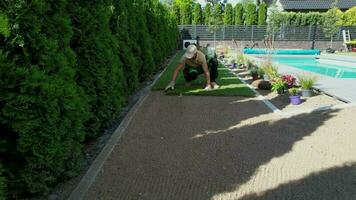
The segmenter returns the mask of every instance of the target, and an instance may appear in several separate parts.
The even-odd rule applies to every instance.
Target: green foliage
[[[344,13],[343,17],[342,21],[343,19],[343,25],[346,26],[355,26],[356,24],[356,6],[355,6],[351,8]]]
[[[279,92],[283,91],[286,87],[286,85],[284,81],[280,78],[277,79],[272,82],[272,86],[271,90],[274,91]]]
[[[277,25],[275,26],[280,26],[281,24],[288,25],[304,26],[313,25],[320,25],[324,23],[325,17],[325,13],[315,12],[302,13],[290,12],[275,12],[272,14],[270,14],[269,18],[269,23],[273,23]]]
[[[203,24],[203,15],[201,5],[198,3],[194,5],[192,20],[192,24]]]
[[[298,81],[300,85],[303,89],[311,89],[315,84],[317,80],[317,77],[311,74],[301,74],[303,75],[297,75]]]
[[[265,72],[263,68],[259,67],[257,71],[260,78],[264,78],[263,77],[265,74]]]
[[[246,7],[245,18],[245,25],[256,25],[257,23],[257,16],[256,5],[253,3],[248,3],[244,6]]]
[[[171,11],[173,15],[174,20],[178,23],[176,24],[180,23],[181,16],[180,15],[180,9],[179,5],[178,5],[175,3],[173,3],[172,7],[172,11]]]
[[[297,96],[299,92],[298,88],[294,88],[296,87],[288,89],[289,94],[292,96]]]
[[[223,24],[222,13],[222,8],[220,4],[214,4],[214,6],[212,10],[208,25],[209,25],[209,30],[215,33],[219,30],[220,30]]]
[[[87,132],[87,136],[94,137],[104,128],[117,113],[120,109],[124,101],[123,96],[123,71],[121,63],[117,54],[118,50],[118,44],[111,32],[109,25],[111,13],[107,6],[101,2],[89,4],[74,1],[70,4],[73,5],[71,13],[75,22],[75,30],[74,39],[71,45],[77,54],[77,76],[78,84],[84,89],[89,101],[91,117],[86,124]]]
[[[264,1],[259,5],[258,12],[258,25],[266,25],[267,13],[267,6],[265,2]]]
[[[65,13],[66,1],[50,2],[37,2],[24,3],[15,8],[13,4],[9,4],[9,10],[14,12],[14,23],[18,23],[18,29],[11,33],[10,40],[17,42],[6,44],[10,47],[2,54],[0,64],[0,121],[1,130],[4,130],[0,137],[7,144],[1,156],[6,166],[15,166],[7,168],[8,180],[15,180],[8,183],[8,188],[12,192],[16,189],[21,189],[21,192],[39,193],[48,192],[50,186],[54,185],[58,181],[64,178],[73,176],[80,168],[82,155],[81,150],[84,137],[84,123],[88,117],[87,98],[80,87],[75,83],[75,53],[68,47],[72,34],[69,16]],[[22,41],[17,41],[16,38],[22,38]],[[56,14],[47,15],[48,12]]]
[[[0,12],[0,34],[5,35],[3,36],[8,37],[10,33],[9,26],[9,24],[7,16],[3,13]]]
[[[206,4],[206,5],[204,9],[204,24],[209,24],[209,22],[211,14],[212,7],[210,3]]]
[[[0,200],[5,200],[7,195],[6,190],[6,179],[3,175],[4,171],[2,164],[0,162]]]
[[[184,25],[193,23],[192,22],[192,9],[193,1],[191,0],[174,0],[174,4],[176,4],[179,8],[179,16],[177,16],[175,17],[179,20],[180,19],[179,23]],[[152,2],[154,0],[149,0],[148,3]]]
[[[244,19],[243,17],[244,13],[243,4],[239,3],[237,5],[236,3],[234,10],[235,10],[234,15],[234,24],[237,25],[243,25],[244,23]]]
[[[214,4],[211,15],[209,23],[209,25],[212,24],[221,24],[223,23],[222,14],[222,8],[221,4]]]
[[[234,19],[233,12],[233,8],[231,4],[229,2],[228,5],[227,3],[225,7],[224,18],[224,24],[227,25],[233,25],[233,17]]]
[[[180,9],[181,20],[181,24],[183,25],[187,25],[192,23],[192,6],[189,4],[183,4]]]
[[[267,59],[266,61],[262,63],[260,67],[265,73],[265,74],[269,76],[269,78],[273,80],[273,79],[277,79],[279,77],[278,70],[278,66],[273,64],[272,60],[271,59]]]
[[[34,194],[46,193],[59,182],[76,175],[81,169],[83,164],[83,144],[85,138],[99,136],[112,120],[117,117],[126,99],[138,86],[140,82],[148,79],[159,67],[167,56],[176,48],[178,35],[177,23],[173,15],[158,0],[101,0],[90,2],[81,0],[35,1],[5,1],[0,2],[2,12],[0,22],[2,28],[5,20],[11,28],[6,39],[0,42],[0,162],[4,165],[0,166],[0,200],[5,192],[14,199],[26,198]],[[7,15],[8,19],[2,17]]]
[[[323,26],[323,31],[326,37],[329,37],[331,41],[330,46],[331,49],[332,47],[332,43],[333,37],[339,30],[341,18],[340,12],[341,12],[338,8],[334,7],[330,8],[325,15],[325,20]]]
[[[268,23],[267,24],[267,34],[275,36],[274,35],[274,33],[276,33],[279,29],[280,25],[283,20],[283,18],[280,13],[277,5],[275,4],[277,3],[274,3],[270,6],[269,15],[267,19]]]

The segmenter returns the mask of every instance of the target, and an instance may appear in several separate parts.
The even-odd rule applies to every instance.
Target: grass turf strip
[[[203,89],[206,84],[205,76],[203,74],[198,76],[198,79],[193,81],[190,87],[185,86],[185,82],[182,71],[179,74],[176,81],[175,90],[170,90],[165,94],[172,95],[195,95],[218,96],[244,96],[249,97],[254,96],[254,92],[247,87],[247,86],[237,79],[235,75],[230,72],[227,68],[220,64],[218,69],[219,75],[217,82],[220,86],[220,88],[215,90],[207,91]],[[175,57],[160,78],[155,84],[151,90],[164,90],[171,80],[174,71],[185,51],[180,51]]]

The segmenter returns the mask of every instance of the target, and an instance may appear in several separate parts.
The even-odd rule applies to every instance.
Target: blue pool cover
[[[245,48],[243,51],[244,54],[271,54],[290,55],[320,55],[320,50],[314,49],[305,50],[301,49],[281,49],[271,50],[267,49]]]

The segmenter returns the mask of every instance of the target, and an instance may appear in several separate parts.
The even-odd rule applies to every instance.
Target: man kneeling
[[[186,81],[186,85],[190,85],[191,81],[196,80],[199,74],[204,74],[206,79],[206,85],[204,89],[207,90],[216,89],[220,87],[215,82],[218,76],[218,62],[216,58],[217,57],[211,58],[208,64],[205,56],[201,51],[199,51],[195,45],[189,45],[186,50],[185,54],[181,59],[173,74],[172,81],[166,86],[165,90],[171,89],[174,90],[175,82],[180,70],[184,68],[183,73],[184,77]]]

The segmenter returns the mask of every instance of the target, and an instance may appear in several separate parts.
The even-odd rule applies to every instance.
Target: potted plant
[[[252,79],[253,81],[258,79],[258,68],[254,66],[250,68],[249,71],[249,72],[252,77]]]
[[[301,99],[299,94],[298,93],[298,89],[296,88],[292,88],[288,89],[288,91],[290,95],[289,97],[291,104],[295,105],[299,105],[301,103]]]
[[[279,94],[281,94],[285,92],[284,89],[285,91],[286,86],[285,82],[280,78],[276,79],[272,82],[272,89],[270,90],[275,91]]]
[[[259,67],[257,71],[258,75],[260,79],[264,79],[265,72],[263,68]]]
[[[272,79],[278,78],[278,67],[276,65],[275,66],[271,60],[266,60],[268,61],[263,62],[261,66],[261,67],[264,71],[265,72],[264,79],[264,80],[268,81]]]
[[[286,84],[288,88],[292,88],[296,86],[296,78],[294,76],[287,74],[286,74],[281,77],[282,79]]]
[[[312,88],[315,84],[317,80],[317,77],[313,75],[309,74],[310,75],[305,74],[303,75],[298,75],[298,81],[302,89],[302,96],[305,97],[311,97],[312,95]]]

